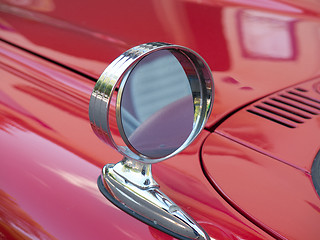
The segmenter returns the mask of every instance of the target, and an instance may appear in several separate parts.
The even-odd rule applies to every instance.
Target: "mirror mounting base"
[[[153,178],[151,168],[152,164],[143,163],[133,159],[126,157],[124,157],[122,161],[119,162],[112,168],[114,172],[113,177],[119,181],[120,182],[122,182],[124,178],[126,184],[130,183],[137,187],[137,188],[144,189],[154,188],[159,186],[155,180]]]
[[[111,201],[115,205],[132,216],[149,225],[179,239],[196,239],[201,240],[210,239],[203,229],[194,220],[163,193],[159,190],[159,186],[152,177],[151,168],[151,164],[145,164],[129,158],[125,158],[117,164],[108,164],[104,166],[102,173],[98,180],[99,189],[103,195]]]

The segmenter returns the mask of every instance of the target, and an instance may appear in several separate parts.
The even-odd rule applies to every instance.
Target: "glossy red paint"
[[[320,5],[318,1],[278,0],[259,0],[255,1],[239,0],[195,1],[191,0],[171,1],[92,1],[88,2],[52,0],[34,1],[18,1],[2,0],[0,4],[0,35],[3,40],[38,54],[96,79],[109,63],[128,48],[145,42],[160,41],[183,45],[196,51],[205,58],[213,72],[216,87],[214,109],[207,125],[208,130],[214,131],[221,136],[204,131],[195,143],[173,159],[154,165],[155,177],[165,193],[184,208],[214,238],[268,239],[270,236],[243,217],[241,213],[274,236],[305,239],[316,235],[313,223],[319,222],[319,204],[310,187],[310,166],[317,151],[319,120],[313,120],[302,127],[295,128],[295,135],[272,122],[258,121],[258,117],[247,113],[245,108],[223,123],[228,116],[258,99],[320,75],[319,35],[320,21]],[[68,70],[1,43],[1,75],[4,80],[0,81],[0,148],[7,161],[2,161],[0,171],[1,197],[0,216],[0,234],[13,238],[81,239],[96,238],[106,235],[121,239],[171,239],[171,237],[136,220],[112,206],[96,189],[96,180],[104,163],[120,161],[121,156],[103,144],[93,133],[89,125],[87,110],[91,91],[95,83]],[[211,182],[222,196],[214,190],[203,175],[199,161],[201,144],[209,136],[204,147],[204,166]],[[238,170],[230,176],[228,163]],[[314,141],[310,144],[304,138],[307,134]],[[299,218],[295,223],[286,220],[290,217]],[[296,212],[290,212],[289,207],[298,208]],[[285,177],[290,178],[296,185],[286,181]],[[320,90],[316,82],[313,89]],[[262,186],[264,191],[255,190]],[[294,145],[287,145],[282,142],[289,142]],[[302,229],[305,223],[311,223]]]
[[[243,145],[228,139],[218,134],[212,133],[206,140],[203,147],[203,164],[211,182],[226,198],[233,206],[258,225],[267,230],[273,233],[276,237],[286,239],[318,239],[320,232],[319,226],[320,218],[320,200],[313,186],[310,174],[304,172],[251,149]]]
[[[310,174],[313,161],[320,147],[320,137],[319,133],[320,125],[320,95],[317,91],[317,87],[320,82],[320,78],[316,78],[297,85],[296,85],[278,92],[252,104],[241,110],[236,114],[228,119],[216,129],[216,132],[224,136],[240,143],[248,147],[270,156],[280,161]]]
[[[121,156],[101,142],[94,134],[89,123],[87,108],[93,82],[60,67],[8,45],[0,43],[1,59],[1,93],[0,148],[4,161],[1,162],[0,187],[1,191],[0,224],[1,236],[14,239],[38,238],[47,239],[98,239],[102,238],[127,239],[171,239],[173,238],[129,216],[114,206],[99,192],[96,182],[102,168],[105,164],[121,160]],[[204,131],[198,139],[185,151],[171,159],[154,166],[154,175],[162,190],[202,225],[205,230],[214,238],[223,239],[271,239],[271,237],[245,218],[228,204],[212,187],[203,174],[199,160],[200,146],[210,132]]]
[[[19,3],[15,1],[3,0],[0,9],[1,37],[10,42],[64,64],[96,78],[100,76],[106,65],[112,61],[123,52],[131,47],[147,42],[160,41],[182,45],[197,51],[208,63],[213,72],[216,86],[216,98],[213,113],[207,125],[208,128],[215,128],[219,121],[235,110],[261,97],[286,87],[314,77],[320,74],[319,67],[320,58],[319,54],[320,44],[318,30],[320,26],[320,5],[318,1],[259,0],[255,1],[242,0],[194,1],[139,1],[139,3],[128,0],[95,2],[64,1],[58,0],[34,1]],[[86,11],[76,11],[74,6],[78,9],[86,9]],[[104,13],[99,13],[95,6]]]

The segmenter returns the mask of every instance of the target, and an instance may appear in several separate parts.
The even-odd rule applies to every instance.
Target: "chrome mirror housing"
[[[102,74],[94,87],[89,104],[89,116],[92,129],[100,139],[114,148],[124,156],[123,160],[116,164],[108,164],[103,168],[101,176],[98,181],[99,189],[110,201],[123,210],[142,221],[177,238],[184,239],[208,239],[207,234],[193,219],[159,190],[159,186],[153,178],[151,170],[152,164],[168,159],[186,148],[197,136],[203,128],[212,109],[214,86],[211,72],[205,61],[196,52],[184,47],[162,43],[149,43],[140,45],[128,50],[111,63]]]

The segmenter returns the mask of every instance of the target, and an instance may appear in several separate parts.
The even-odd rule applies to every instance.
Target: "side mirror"
[[[214,94],[214,86],[211,71],[203,59],[195,52],[184,47],[162,43],[149,43],[137,46],[125,52],[107,67],[97,82],[92,93],[89,106],[89,116],[92,128],[98,137],[121,153],[125,158],[117,164],[107,164],[103,169],[101,177],[98,181],[99,189],[110,201],[123,210],[142,221],[175,237],[185,239],[208,239],[207,234],[196,222],[159,190],[159,186],[152,177],[151,164],[170,158],[184,149],[193,141],[203,128],[211,111]]]

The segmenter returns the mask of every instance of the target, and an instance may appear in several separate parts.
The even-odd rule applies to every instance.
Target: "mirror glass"
[[[190,61],[181,53],[177,51],[172,52],[169,50],[161,50],[150,54],[143,58],[131,71],[124,86],[122,95],[120,111],[123,131],[131,146],[140,153],[150,158],[162,158],[172,153],[180,147],[189,136],[193,128],[194,112],[193,96],[188,78],[186,72],[190,66]]]

